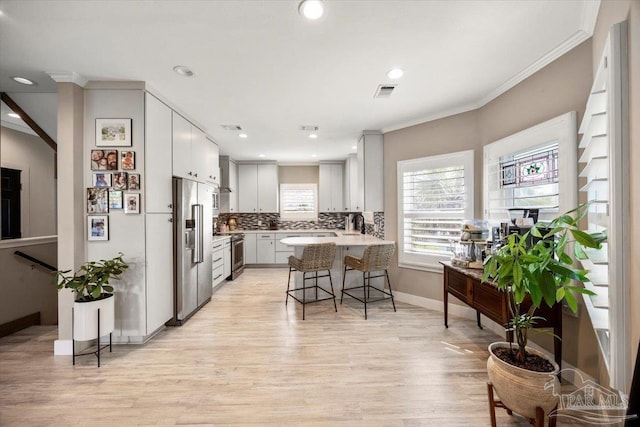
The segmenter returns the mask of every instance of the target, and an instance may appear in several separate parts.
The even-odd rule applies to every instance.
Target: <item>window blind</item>
[[[459,238],[463,219],[473,218],[473,151],[437,156],[398,163],[399,185],[399,205],[401,213],[399,223],[399,235],[401,252],[399,254],[399,263],[416,266],[435,267],[437,261],[450,258],[451,254],[451,241]]]
[[[317,184],[281,184],[280,191],[280,214],[282,219],[317,219]]]

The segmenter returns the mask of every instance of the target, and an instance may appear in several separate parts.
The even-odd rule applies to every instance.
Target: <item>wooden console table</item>
[[[494,284],[482,281],[483,271],[478,269],[470,269],[454,266],[448,261],[440,262],[444,267],[443,300],[444,304],[444,324],[448,329],[448,296],[451,294],[475,310],[478,327],[482,329],[480,317],[481,314],[501,325],[506,326],[510,319],[507,301],[508,293],[498,290]],[[535,328],[553,328],[555,336],[554,343],[554,354],[556,363],[561,367],[562,353],[561,339],[562,335],[562,304],[555,304],[550,308],[543,302],[540,308],[536,311],[535,315],[545,318],[535,323]],[[531,300],[527,297],[521,307],[526,310],[531,306]],[[506,333],[506,341],[513,341],[512,333]]]

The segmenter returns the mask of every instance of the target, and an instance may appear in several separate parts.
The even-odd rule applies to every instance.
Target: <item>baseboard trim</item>
[[[54,343],[54,355],[73,355],[73,341],[71,340],[55,340]]]
[[[6,336],[27,328],[34,325],[41,325],[41,315],[39,311],[34,313],[30,314],[6,323],[0,325],[0,337]]]

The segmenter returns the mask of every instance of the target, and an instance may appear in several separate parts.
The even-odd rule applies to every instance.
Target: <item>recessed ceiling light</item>
[[[312,155],[310,156],[314,158],[318,156],[316,154],[312,154]]]
[[[265,155],[263,154],[259,154],[259,157],[265,157]]]
[[[352,146],[352,149],[357,150],[357,145],[353,145],[355,146]]]
[[[7,116],[18,119],[21,119],[20,115],[19,115],[15,113],[7,113]]]
[[[305,0],[300,3],[299,8],[299,13],[304,17],[310,20],[314,20],[318,19],[323,16],[324,10],[324,6],[322,0]]]
[[[176,66],[172,69],[179,75],[189,77],[194,75],[194,73],[189,67],[180,65]]]
[[[245,139],[249,137],[248,136],[246,133],[240,133],[238,136],[241,138]]]
[[[314,139],[315,139],[319,136],[317,134],[313,133],[309,135],[309,138]]]
[[[387,77],[391,79],[398,79],[402,77],[403,75],[403,70],[399,68],[394,68],[387,72]]]
[[[17,76],[12,77],[12,79],[16,82],[25,85],[33,86],[37,85],[37,83],[33,81],[23,77]]]

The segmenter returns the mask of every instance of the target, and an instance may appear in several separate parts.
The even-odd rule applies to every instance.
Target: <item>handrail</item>
[[[58,269],[54,267],[23,252],[19,251],[15,251],[14,254],[37,264],[52,272],[57,270]]]

